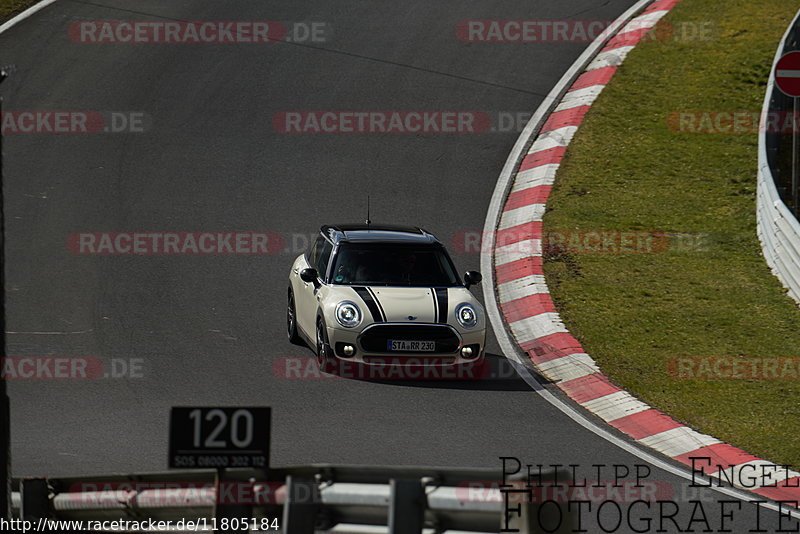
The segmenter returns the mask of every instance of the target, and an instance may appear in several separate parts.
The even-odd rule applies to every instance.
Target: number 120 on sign
[[[263,468],[268,467],[271,408],[258,407],[172,407],[170,423],[169,467],[178,468]]]

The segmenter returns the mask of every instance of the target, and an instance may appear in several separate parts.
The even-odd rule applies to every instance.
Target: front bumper
[[[457,329],[450,325],[409,323],[375,323],[360,329],[348,329],[328,327],[328,338],[333,353],[338,360],[368,365],[451,366],[480,362],[484,357],[486,329],[479,329],[467,331]],[[388,339],[435,341],[436,345],[435,351],[413,352],[387,350]],[[355,349],[355,354],[346,357],[342,350],[343,345],[349,345]],[[471,357],[462,356],[462,349],[468,345],[474,350]]]

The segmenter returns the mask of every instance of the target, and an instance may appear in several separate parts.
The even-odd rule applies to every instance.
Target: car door
[[[298,304],[297,309],[297,317],[298,323],[305,332],[313,339],[316,333],[316,321],[318,305],[317,298],[318,290],[314,283],[309,283],[301,281],[299,295],[297,295]],[[308,255],[308,260],[310,267],[316,269],[319,275],[320,281],[324,279],[326,274],[327,266],[333,246],[327,239],[320,235],[313,244]]]

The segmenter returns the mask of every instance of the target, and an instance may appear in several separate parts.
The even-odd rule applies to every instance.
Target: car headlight
[[[478,322],[477,312],[473,306],[467,303],[462,303],[456,309],[456,317],[460,325],[465,328],[472,328],[476,326]]]
[[[347,328],[353,328],[357,326],[361,323],[362,317],[360,310],[354,302],[344,301],[337,305],[335,314],[336,318],[340,325]]]

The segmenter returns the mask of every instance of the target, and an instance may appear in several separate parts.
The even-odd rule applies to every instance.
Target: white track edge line
[[[656,467],[686,480],[696,480],[687,468],[678,466],[613,434],[546,389],[536,378],[525,364],[515,345],[511,340],[501,317],[495,295],[493,255],[494,243],[494,232],[501,213],[500,209],[511,186],[511,180],[525,154],[527,146],[560,100],[580,73],[588,66],[605,44],[609,40],[638,13],[657,0],[640,0],[612,23],[607,32],[590,44],[565,73],[546,97],[520,134],[502,169],[488,207],[483,234],[487,241],[481,248],[481,270],[484,276],[482,286],[487,313],[501,349],[523,379],[533,390],[549,403],[579,425],[610,443]],[[746,502],[754,502],[753,496],[768,499],[755,493],[728,487],[714,487],[712,479],[703,478],[712,483],[709,489]],[[758,501],[765,508],[800,519],[800,510],[782,507],[772,500]]]
[[[18,23],[24,20],[37,12],[54,3],[57,0],[42,0],[12,18],[0,26],[0,33],[2,33],[9,29]]]

